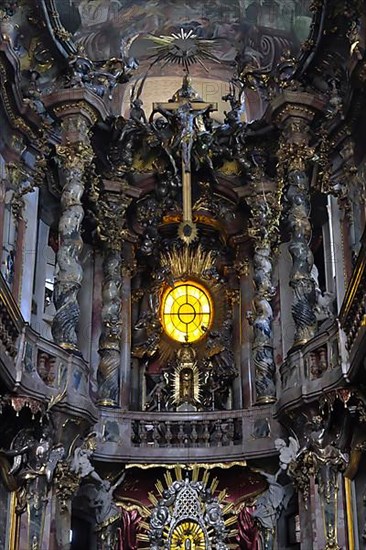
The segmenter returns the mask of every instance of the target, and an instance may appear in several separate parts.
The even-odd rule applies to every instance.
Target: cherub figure
[[[290,463],[295,460],[300,449],[299,441],[293,437],[289,435],[289,442],[287,445],[284,439],[279,438],[274,441],[275,448],[279,451],[280,468],[278,472],[279,474],[282,470],[287,471]]]

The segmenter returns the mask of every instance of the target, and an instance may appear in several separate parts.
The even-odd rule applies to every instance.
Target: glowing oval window
[[[167,289],[162,298],[161,311],[161,318],[164,329],[168,336],[179,342],[194,342],[203,337],[212,324],[212,301],[210,296],[206,290],[195,282],[188,281],[175,284],[173,288]]]

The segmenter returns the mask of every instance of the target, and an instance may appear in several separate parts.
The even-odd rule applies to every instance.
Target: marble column
[[[293,291],[292,314],[295,326],[294,346],[302,345],[312,338],[315,334],[317,326],[315,311],[316,302],[315,283],[313,276],[314,258],[310,247],[312,231],[310,216],[310,187],[309,176],[315,151],[309,144],[310,138],[309,125],[314,114],[312,110],[297,105],[292,107],[295,114],[288,108],[283,112],[284,119],[282,129],[282,135],[278,152],[278,177],[285,187],[285,201],[287,207],[285,221],[290,239],[288,249],[292,259],[292,267],[290,272],[289,283]],[[307,98],[310,102],[312,98]]]
[[[288,203],[288,214],[287,219],[290,236],[289,251],[292,258],[292,268],[290,274],[290,285],[293,290],[292,314],[295,324],[295,345],[300,345],[305,343],[315,335],[316,327],[316,320],[315,309],[316,303],[315,282],[312,276],[312,271],[314,260],[310,246],[311,236],[309,180],[304,165],[299,167],[291,166],[288,172],[288,185],[286,195]]]
[[[124,257],[124,266],[122,270],[123,277],[122,292],[122,321],[124,329],[121,345],[121,362],[120,366],[121,370],[121,395],[120,404],[122,409],[128,409],[130,401],[131,375],[131,281],[135,267],[134,253],[132,245],[126,243],[127,245]]]
[[[60,164],[60,175],[62,184],[61,205],[61,214],[58,227],[59,235],[59,247],[57,255],[54,300],[56,311],[52,327],[52,332],[55,342],[62,347],[71,351],[77,351],[77,328],[79,321],[80,310],[77,297],[83,277],[83,272],[80,260],[80,255],[83,245],[81,233],[81,228],[84,215],[84,211],[81,200],[84,192],[84,177],[85,169],[92,161],[93,155],[87,136],[88,127],[85,119],[78,115],[68,117],[64,122],[63,127],[66,134],[71,133],[75,126],[82,131],[85,141],[68,141],[63,145],[57,146],[57,153]]]
[[[90,128],[99,120],[104,120],[109,114],[103,99],[82,86],[79,87],[60,89],[43,96],[43,102],[48,111],[61,122],[61,144],[56,146],[56,159],[59,164],[59,178],[61,190],[61,210],[59,224],[59,247],[56,262],[56,270],[54,296],[56,311],[51,332],[56,343],[72,352],[80,353],[77,346],[77,333],[80,315],[80,310],[77,298],[83,276],[83,271],[80,260],[80,255],[83,245],[81,230],[84,212],[81,200],[84,190],[85,175],[93,160],[93,152],[89,139]]]
[[[305,502],[302,494],[298,492],[299,519],[300,525],[300,546],[301,550],[313,550],[314,547],[313,542],[313,526],[312,507],[309,501],[306,502]],[[309,500],[311,496],[311,489],[310,494]]]
[[[274,246],[278,232],[279,210],[278,205],[270,197],[270,190],[272,197],[276,198],[276,185],[274,181],[272,190],[268,181],[266,183],[264,174],[258,174],[252,185],[252,196],[247,199],[251,207],[250,228],[249,232],[254,242],[253,269],[253,278],[255,290],[253,301],[253,312],[251,321],[253,329],[253,335],[252,352],[255,370],[256,404],[275,402],[276,398],[276,385],[275,380],[276,368],[274,358],[273,333],[273,313],[271,305],[271,301],[275,294],[275,289],[272,282],[273,272],[273,263]]]
[[[251,358],[251,352],[247,337],[249,328],[248,312],[250,309],[250,297],[251,293],[250,274],[250,266],[248,258],[249,254],[242,246],[238,246],[237,253],[237,258],[234,265],[239,281],[239,289],[240,293],[239,300],[240,330],[239,339],[240,343],[241,387],[242,398],[241,407],[250,407],[252,404],[251,390],[252,386]]]
[[[19,298],[20,307],[23,317],[26,322],[30,322],[31,318],[33,284],[36,265],[36,259],[38,219],[37,213],[38,209],[38,198],[39,190],[35,189],[31,194],[24,196],[24,209],[25,231],[23,249],[23,261],[20,294]]]
[[[98,374],[98,388],[99,404],[106,406],[118,406],[119,402],[121,347],[122,331],[121,304],[122,279],[121,266],[122,262],[120,249],[115,241],[116,248],[107,247],[104,256],[103,269],[104,279],[102,285],[102,331],[99,344],[99,348],[100,360]]]
[[[123,191],[119,193],[107,193],[98,200],[98,233],[102,244],[104,257],[103,264],[102,301],[102,330],[99,345],[100,362],[98,372],[98,388],[99,404],[105,406],[121,406],[121,381],[124,376],[120,366],[124,364],[125,347],[124,342],[130,331],[131,318],[130,313],[130,284],[124,273],[125,247],[124,240],[126,236],[125,221],[126,210],[131,201]],[[128,362],[131,355],[128,350]]]
[[[54,490],[53,506],[55,521],[55,532],[56,546],[57,550],[69,550],[71,546],[70,537],[72,513],[72,500],[79,487],[80,479],[77,475],[71,472],[66,462],[61,462],[58,466],[55,477]]]
[[[318,489],[322,513],[326,543],[324,550],[341,550],[341,548],[338,544],[337,529],[337,523],[338,519],[337,514],[338,490],[339,490],[338,481],[338,469],[331,464],[324,463],[319,470],[319,482]]]

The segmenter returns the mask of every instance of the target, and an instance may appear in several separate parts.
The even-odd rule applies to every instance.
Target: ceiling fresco
[[[141,40],[150,34],[157,35],[168,35],[183,29],[187,31],[192,30],[198,37],[206,39],[217,39],[217,55],[222,62],[233,63],[245,51],[246,60],[257,66],[267,65],[274,62],[285,48],[295,52],[307,37],[310,29],[311,17],[308,0],[209,0],[204,2],[173,0],[57,0],[56,2],[63,23],[74,35],[77,42],[84,47],[86,54],[91,58],[97,60],[110,58],[111,56],[141,58],[151,55],[151,45],[148,40]]]

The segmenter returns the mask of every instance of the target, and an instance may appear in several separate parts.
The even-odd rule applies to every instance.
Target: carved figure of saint
[[[180,373],[180,397],[183,402],[191,402],[194,398],[194,380],[193,373],[192,369],[188,368],[183,368]]]
[[[199,373],[196,362],[196,352],[191,346],[184,346],[177,352],[177,367],[174,374],[174,396],[173,401],[179,406],[187,407],[189,404],[189,408],[183,410],[192,410],[195,408],[195,404],[199,401]]]

